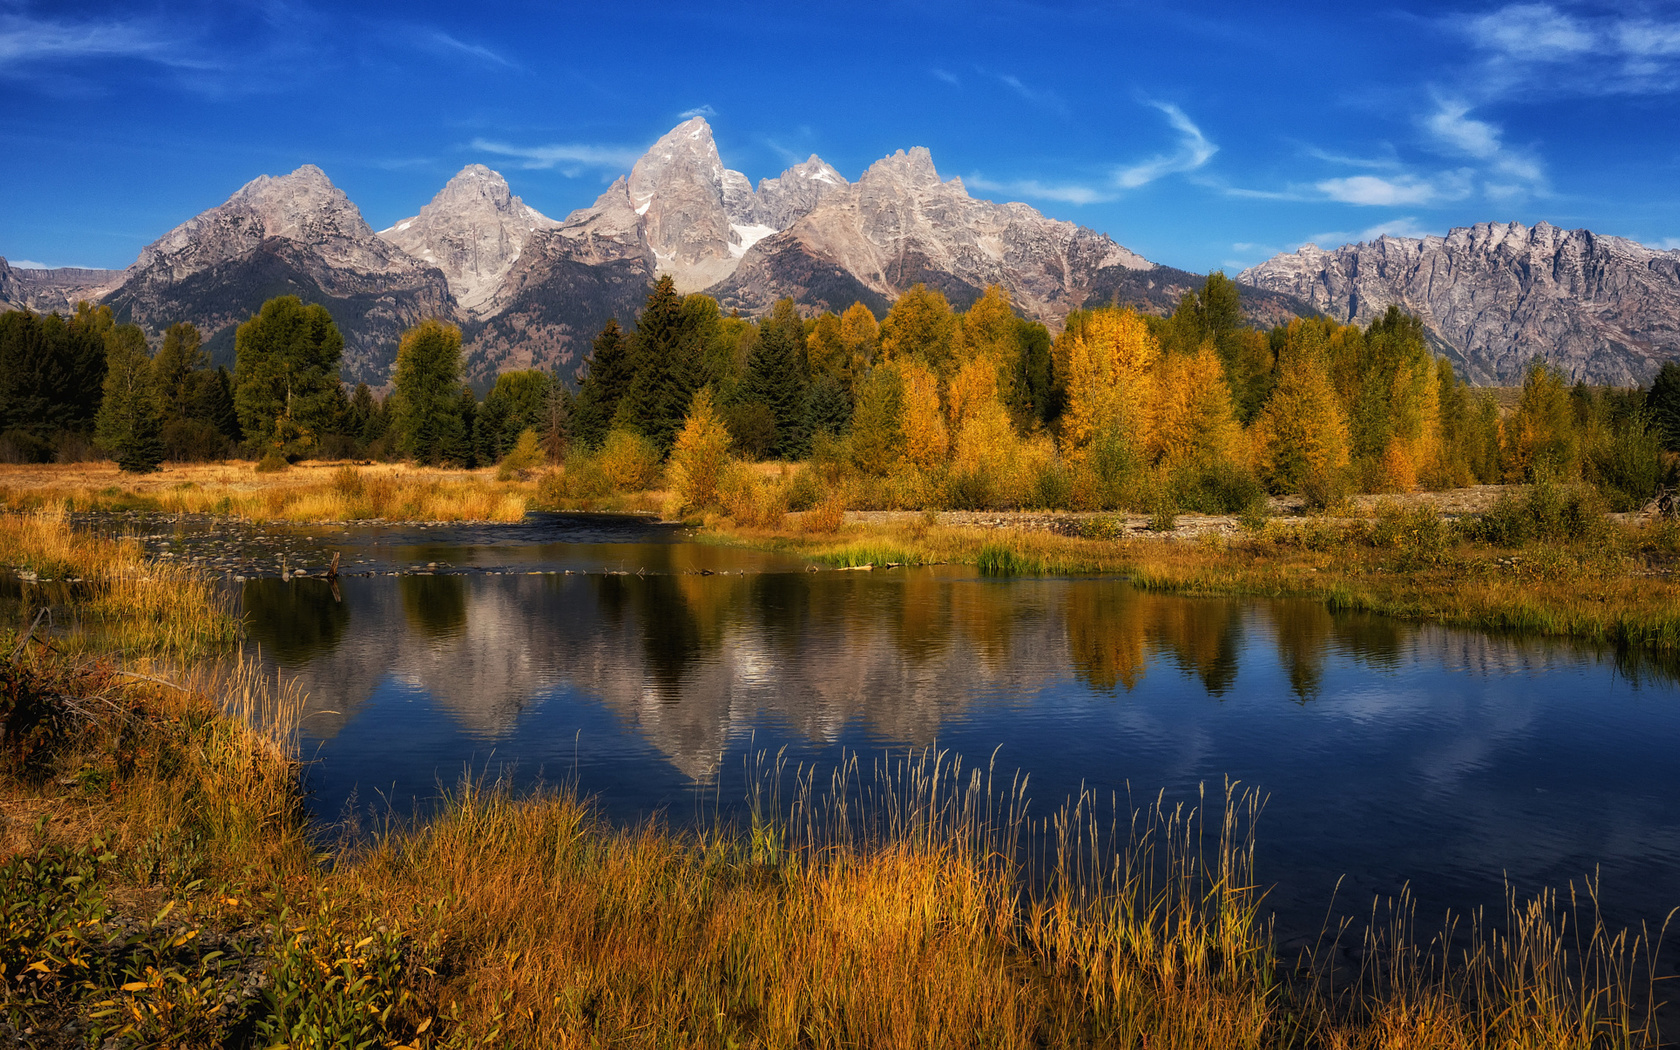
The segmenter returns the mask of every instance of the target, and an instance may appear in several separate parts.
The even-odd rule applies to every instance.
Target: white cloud
[[[1474,157],[1487,159],[1497,156],[1502,150],[1500,129],[1489,123],[1467,117],[1471,106],[1460,101],[1441,100],[1435,113],[1426,117],[1424,122],[1427,129],[1443,142]]]
[[[1674,250],[1680,250],[1680,237],[1670,237],[1661,239],[1657,245],[1663,250],[1673,251]]]
[[[1053,90],[1030,87],[1016,76],[1007,74],[995,74],[997,80],[1008,87],[1025,100],[1053,111],[1065,117],[1068,113],[1068,107],[1064,100]]]
[[[677,115],[686,120],[696,117],[713,118],[718,114],[715,108],[708,104],[702,104],[702,105],[685,110]]]
[[[1461,32],[1486,58],[1478,70],[1478,92],[1488,97],[1544,92],[1588,95],[1673,92],[1680,83],[1680,20],[1658,18],[1643,14],[1603,13],[1578,14],[1549,3],[1514,3],[1475,17],[1452,16],[1444,21]]]
[[[1388,177],[1365,175],[1327,179],[1316,183],[1316,188],[1328,199],[1344,203],[1373,206],[1431,205],[1465,199],[1471,192],[1470,171],[1463,170],[1426,177],[1405,174]]]
[[[462,41],[441,31],[433,31],[425,36],[425,41],[434,49],[461,54],[492,64],[510,68],[517,68],[517,64],[487,47]]]
[[[1551,4],[1510,4],[1494,12],[1468,19],[1467,27],[1474,42],[1483,49],[1530,61],[1552,61],[1580,56],[1596,49],[1595,35],[1584,23],[1570,15],[1557,11]]]
[[[1430,235],[1427,231],[1420,227],[1415,217],[1403,217],[1377,224],[1357,232],[1323,232],[1312,235],[1295,246],[1297,248],[1305,244],[1324,245],[1359,242],[1373,242],[1385,236],[1419,239]]]
[[[977,174],[965,177],[965,184],[974,189],[985,191],[1019,195],[1024,197],[1051,200],[1078,205],[1103,202],[1115,199],[1115,193],[1097,188],[1075,184],[1048,184],[1032,179],[1001,182],[988,179]]]
[[[138,58],[178,68],[200,69],[213,67],[181,40],[158,25],[144,21],[81,22],[46,20],[15,14],[0,14],[0,65],[13,66],[57,60],[110,57]]]
[[[1120,169],[1115,174],[1115,184],[1126,189],[1138,188],[1169,174],[1189,172],[1202,167],[1217,153],[1218,147],[1210,142],[1196,125],[1174,104],[1162,102],[1149,103],[1166,115],[1169,123],[1180,135],[1179,148],[1173,153],[1160,155],[1134,165]]]
[[[961,81],[959,77],[953,73],[941,68],[936,67],[929,70],[932,76],[952,86],[961,87]]]
[[[33,260],[25,259],[13,259],[8,261],[9,265],[14,268],[21,269],[49,269],[54,268],[47,264]]]
[[[586,169],[606,169],[621,170],[630,168],[640,156],[642,151],[623,147],[582,144],[557,144],[529,147],[518,146],[482,139],[475,139],[471,145],[472,149],[520,160],[519,168],[533,170],[557,169],[570,176]]]
[[[1483,192],[1494,199],[1508,200],[1529,195],[1546,196],[1548,191],[1544,165],[1529,152],[1509,149],[1502,141],[1502,129],[1493,123],[1469,117],[1471,106],[1458,99],[1437,99],[1437,109],[1423,119],[1424,126],[1434,137],[1438,146],[1449,152],[1458,152],[1485,163]]]

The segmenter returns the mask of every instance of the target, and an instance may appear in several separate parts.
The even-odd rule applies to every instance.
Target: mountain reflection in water
[[[739,799],[747,751],[786,746],[796,761],[832,762],[842,751],[935,745],[1028,774],[1041,814],[1082,788],[1194,799],[1197,785],[1235,776],[1270,797],[1259,838],[1279,910],[1316,925],[1339,876],[1355,902],[1411,882],[1425,908],[1498,904],[1504,872],[1525,892],[1602,869],[1613,910],[1629,921],[1655,918],[1680,901],[1680,816],[1665,778],[1680,744],[1680,711],[1671,667],[1569,642],[1464,631],[1330,611],[1318,602],[1190,599],[1149,593],[1112,579],[979,579],[968,570],[694,572],[680,543],[619,559],[664,572],[372,576],[340,580],[338,598],[321,579],[248,581],[243,592],[251,639],[309,693],[305,747],[316,808],[329,817],[379,796],[403,812],[471,768],[517,766],[516,781],[575,779],[615,819],[664,809],[677,819],[700,799]]]

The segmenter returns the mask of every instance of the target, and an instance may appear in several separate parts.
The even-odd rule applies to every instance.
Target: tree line
[[[0,316],[0,458],[15,461],[82,458],[102,451],[127,471],[243,453],[276,465],[304,458],[376,457],[470,466],[501,461],[521,443],[557,463],[572,446],[581,466],[604,452],[657,466],[701,411],[705,431],[735,459],[811,460],[883,505],[1133,507],[1236,512],[1269,492],[1300,492],[1322,507],[1353,491],[1379,492],[1533,480],[1537,475],[1593,481],[1622,506],[1646,500],[1663,478],[1662,450],[1680,448],[1680,365],[1666,364],[1648,391],[1608,391],[1574,385],[1536,358],[1514,407],[1502,411],[1491,392],[1470,388],[1430,348],[1421,322],[1396,308],[1366,327],[1304,317],[1264,332],[1244,322],[1237,285],[1217,271],[1165,318],[1112,306],[1072,312],[1059,335],[1017,314],[1004,288],[991,286],[965,311],[923,284],[906,291],[880,319],[862,304],[806,317],[786,298],[757,320],[727,314],[706,294],[679,295],[669,277],[660,278],[629,328],[611,320],[595,338],[575,388],[539,369],[503,372],[481,403],[461,378],[461,334],[452,324],[427,320],[402,335],[389,397],[339,381],[344,341],[326,308],[287,295],[269,301],[235,332],[235,369],[213,368],[191,323],[169,327],[154,353],[140,327],[115,323],[108,308],[81,304],[70,318],[14,310]]]
[[[248,455],[274,467],[307,458],[402,458],[469,466],[502,460],[528,428],[552,436],[564,407],[559,384],[541,369],[502,373],[482,403],[460,380],[460,332],[438,321],[427,321],[402,336],[393,394],[380,398],[364,383],[349,389],[340,379],[343,338],[326,308],[284,295],[271,300],[235,331],[235,368],[212,367],[199,330],[190,323],[175,324],[165,331],[155,353],[138,325],[115,323],[109,308],[81,303],[72,317],[13,310],[0,315],[0,460],[11,462],[75,461],[105,454],[126,471],[149,472],[166,460],[188,462]]]

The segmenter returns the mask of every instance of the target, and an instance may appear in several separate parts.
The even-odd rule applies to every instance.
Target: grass
[[[496,481],[494,468],[470,471],[415,467],[404,464],[307,464],[260,475],[249,464],[177,465],[151,475],[121,475],[109,463],[0,469],[0,505],[15,510],[59,506],[75,511],[144,511],[219,515],[261,521],[356,521],[377,519],[431,521],[518,521],[536,503],[537,481]]]

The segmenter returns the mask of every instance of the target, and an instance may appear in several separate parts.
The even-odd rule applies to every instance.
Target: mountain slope
[[[441,269],[460,308],[471,314],[493,297],[533,234],[561,225],[514,196],[503,176],[482,164],[471,164],[455,175],[419,213],[379,232],[379,236],[424,263]]]
[[[1518,384],[1532,355],[1540,354],[1574,380],[1627,386],[1648,381],[1663,361],[1680,358],[1680,251],[1657,251],[1634,242],[1581,229],[1566,231],[1542,222],[1530,227],[1517,223],[1484,223],[1421,239],[1389,237],[1327,251],[1312,245],[1275,257],[1238,275],[1240,281],[1298,297],[1340,321],[1366,323],[1395,303],[1421,317],[1468,379],[1483,384]]]
[[[376,236],[347,197],[316,166],[306,165],[283,177],[262,176],[247,184],[223,204],[188,220],[142,251],[126,282],[106,298],[120,321],[131,320],[155,334],[180,320],[192,321],[205,332],[207,346],[218,363],[232,364],[234,327],[257,312],[268,297],[292,293],[330,309],[346,340],[344,376],[378,385],[387,380],[401,330],[430,316],[453,317],[457,311],[444,274]]]
[[[13,267],[0,256],[0,309],[25,309],[40,313],[72,313],[78,301],[95,301],[122,283],[128,271],[70,267],[45,269]]]

